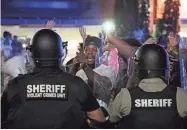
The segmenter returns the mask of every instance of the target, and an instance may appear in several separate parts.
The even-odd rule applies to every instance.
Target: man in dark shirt
[[[15,35],[13,38],[12,46],[13,50],[13,52],[12,52],[14,56],[19,55],[22,53],[23,48],[21,43],[17,40],[17,36]]]

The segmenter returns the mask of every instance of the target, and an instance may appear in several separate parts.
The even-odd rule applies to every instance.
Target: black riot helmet
[[[44,67],[59,66],[61,62],[61,58],[63,57],[63,43],[60,36],[55,32],[51,30],[47,29],[43,29],[39,31],[34,35],[34,36],[32,40],[31,46],[32,58],[34,59],[36,67]]]
[[[138,75],[139,79],[150,78],[156,78],[158,77],[165,78],[167,81],[169,77],[169,58],[167,53],[164,48],[159,45],[155,44],[146,44],[140,47],[139,47],[135,54],[134,60],[138,71]]]

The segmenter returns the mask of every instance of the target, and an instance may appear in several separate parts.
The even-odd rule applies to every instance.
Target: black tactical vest
[[[123,119],[123,123],[122,123],[118,126],[121,128],[144,128],[142,129],[151,128],[177,128],[181,128],[181,119],[178,113],[177,109],[176,100],[176,96],[177,88],[176,88],[169,86],[162,91],[160,92],[147,92],[143,91],[140,87],[129,89],[129,90],[131,97],[132,106],[130,114]]]
[[[81,107],[77,101],[71,96],[73,94],[71,94],[73,90],[71,89],[68,92],[69,96],[68,100],[48,99],[42,99],[36,98],[30,99],[26,99],[26,91],[27,93],[26,86],[29,84],[39,84],[43,82],[40,77],[44,76],[41,72],[39,73],[29,74],[22,76],[24,77],[17,78],[17,84],[19,84],[19,88],[15,89],[18,91],[12,92],[8,92],[12,95],[9,96],[10,107],[7,121],[2,124],[2,127],[5,128],[12,129],[10,128],[21,129],[29,128],[32,129],[38,129],[42,128],[49,129],[54,128],[52,129],[66,128],[64,129],[74,128],[72,129],[81,128],[89,128],[88,123],[87,125],[85,114],[82,110]],[[52,82],[60,82],[58,83],[64,82],[59,80],[59,77],[51,77],[46,79],[48,83]],[[66,74],[66,77],[62,76],[61,80],[69,80]],[[54,71],[53,75],[54,74],[62,73],[59,71]],[[73,88],[74,86],[73,87],[69,86],[70,87],[68,88]]]

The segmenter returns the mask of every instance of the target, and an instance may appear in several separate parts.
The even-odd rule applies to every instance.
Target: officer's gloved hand
[[[114,129],[115,127],[115,125],[109,121],[109,115],[107,111],[104,107],[101,107],[102,110],[104,114],[105,118],[105,122],[99,122],[95,120],[88,118],[89,120],[89,124],[91,128],[100,129]]]
[[[108,121],[110,116],[109,115],[108,111],[103,107],[101,107],[102,110],[104,114],[106,122],[107,121]]]
[[[91,128],[98,129],[114,129],[115,127],[115,125],[110,122],[111,121],[99,122],[98,121],[91,119],[89,119],[89,125]]]

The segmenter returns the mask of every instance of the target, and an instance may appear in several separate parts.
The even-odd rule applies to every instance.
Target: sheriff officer
[[[147,44],[142,46],[136,51],[134,59],[134,64],[137,71],[138,78],[141,80],[138,86],[131,89],[125,89],[127,88],[122,89],[120,93],[116,97],[114,101],[110,103],[108,108],[110,116],[110,120],[113,122],[118,122],[120,128],[144,128],[142,129],[149,128],[181,128],[182,120],[183,120],[185,125],[187,122],[186,118],[187,116],[187,92],[183,89],[171,86],[167,84],[167,82],[169,71],[168,56],[165,50],[160,46],[156,44]]]
[[[42,129],[51,128],[53,129],[58,128],[82,128],[87,121],[87,118],[101,124],[105,121],[103,113],[91,91],[84,81],[77,77],[71,75],[62,71],[60,67],[63,55],[62,41],[59,35],[55,32],[47,29],[43,29],[38,31],[33,38],[31,47],[32,57],[34,59],[35,67],[34,72],[32,73],[20,76],[11,81],[6,89],[3,94],[1,104],[2,108],[1,115],[1,124],[2,128],[11,128],[18,129],[22,128],[26,129],[35,128],[44,128]]]

